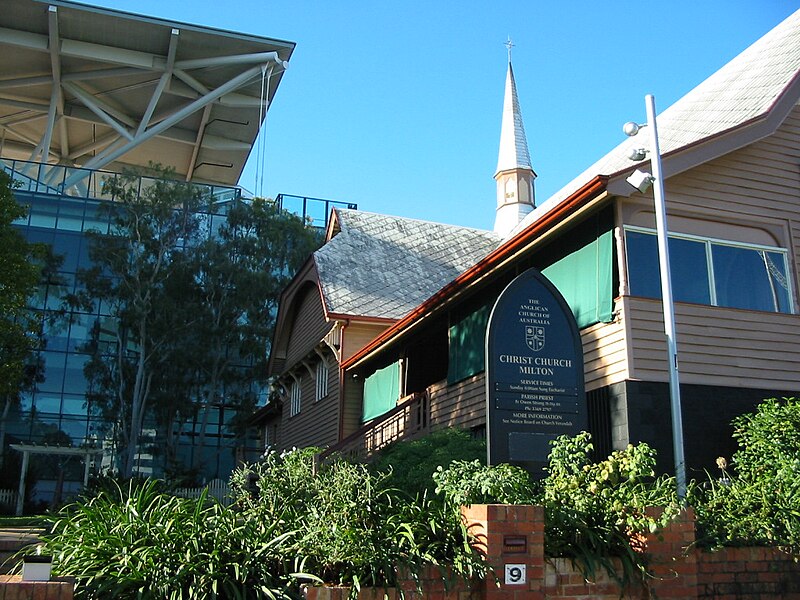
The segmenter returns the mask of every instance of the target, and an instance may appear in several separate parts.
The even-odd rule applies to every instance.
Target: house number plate
[[[526,584],[526,564],[505,564],[505,585],[522,585]]]

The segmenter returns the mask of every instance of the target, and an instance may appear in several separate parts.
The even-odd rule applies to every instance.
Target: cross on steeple
[[[507,47],[508,55],[508,62],[511,63],[511,59],[512,49],[515,45],[511,39],[509,35],[507,39],[507,41],[503,44]]]

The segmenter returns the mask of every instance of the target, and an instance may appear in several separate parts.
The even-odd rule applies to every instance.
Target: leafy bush
[[[281,532],[297,532],[285,550],[289,555],[302,557],[306,568],[327,582],[353,586],[354,593],[363,586],[385,587],[396,585],[399,571],[404,570],[413,576],[419,573],[423,564],[455,565],[456,573],[470,576],[480,570],[483,564],[470,546],[465,526],[424,495],[412,502],[405,493],[391,487],[388,474],[372,471],[364,465],[335,460],[320,467],[317,473],[313,473],[313,456],[316,449],[305,449],[280,454],[272,452],[262,462],[242,468],[232,476],[232,486],[237,504],[246,520],[277,522]]]
[[[543,502],[545,509],[545,551],[550,556],[572,557],[588,577],[601,567],[625,585],[645,567],[644,536],[663,528],[680,511],[674,478],[665,477],[655,478],[656,452],[646,444],[630,445],[626,449],[614,452],[605,460],[595,464],[591,458],[593,447],[588,433],[584,432],[574,437],[561,436],[554,443],[549,458],[548,475],[544,482]],[[622,559],[623,572],[617,574],[610,557]],[[664,508],[659,516],[648,515],[646,509],[652,506]]]
[[[376,472],[390,472],[389,479],[392,486],[405,491],[413,497],[425,494],[432,495],[434,491],[434,483],[432,477],[439,467],[446,467],[456,460],[472,461],[477,460],[484,464],[486,459],[486,441],[474,439],[467,431],[455,428],[449,428],[436,431],[425,437],[410,441],[401,441],[393,444],[379,452],[372,462],[372,466]]]
[[[274,598],[289,597],[297,577],[285,574],[295,571],[284,564],[284,548],[291,540],[291,533],[277,533],[275,523],[249,521],[204,496],[196,500],[183,499],[158,492],[156,482],[130,483],[111,492],[105,489],[92,498],[69,505],[53,518],[52,533],[43,536],[43,552],[53,555],[53,570],[56,575],[76,577],[76,594],[78,598],[106,598],[137,599]]]
[[[485,466],[478,460],[471,461],[453,461],[448,468],[438,467],[433,476],[436,486],[436,493],[442,495],[447,502],[456,508],[463,505],[499,503],[512,504],[529,504],[536,503],[537,497],[534,484],[527,472],[518,467],[506,464],[494,466]]]
[[[537,484],[520,468],[504,464],[486,467],[475,461],[455,461],[448,469],[439,469],[434,475],[438,490],[451,505],[482,503],[510,503],[543,504],[545,511],[545,552],[548,556],[572,558],[589,578],[601,567],[624,584],[642,573],[645,566],[644,536],[665,526],[679,511],[674,479],[654,477],[655,451],[645,444],[631,445],[596,464],[591,460],[592,446],[589,433],[582,433],[575,437],[562,436],[555,440],[549,459],[548,476]],[[663,507],[663,512],[657,517],[648,515],[645,509],[651,506]],[[622,559],[623,572],[618,573],[611,557]]]
[[[800,479],[796,476],[800,471],[800,401],[794,398],[782,399],[768,399],[760,404],[755,413],[745,414],[733,420],[734,436],[737,440],[739,448],[732,457],[733,472],[728,472],[723,458],[719,461],[723,477],[716,482],[712,477],[706,490],[698,490],[693,499],[696,508],[700,543],[707,546],[734,545],[778,545],[795,554],[800,554]]]

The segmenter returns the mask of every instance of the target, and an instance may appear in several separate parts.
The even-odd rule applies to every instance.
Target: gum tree
[[[12,180],[4,171],[0,171],[0,250],[0,465],[2,465],[5,446],[6,423],[10,412],[27,380],[31,380],[30,361],[31,353],[37,342],[39,328],[35,316],[29,309],[29,300],[36,291],[42,271],[43,249],[37,245],[29,244],[13,226],[14,221],[26,215],[26,209],[17,203],[12,194]]]
[[[320,240],[320,236],[300,218],[276,207],[271,201],[259,199],[231,204],[226,215],[214,215],[214,233],[210,236],[203,210],[208,210],[211,199],[203,196],[201,187],[170,180],[171,173],[159,168],[143,187],[137,174],[129,173],[109,181],[106,188],[116,200],[103,207],[111,223],[108,233],[91,232],[90,258],[94,266],[77,274],[84,290],[68,299],[72,307],[104,314],[96,320],[87,350],[92,356],[84,371],[90,384],[89,404],[115,427],[114,437],[119,449],[120,476],[131,477],[146,417],[152,418],[158,430],[158,449],[165,454],[169,469],[202,468],[201,451],[195,452],[194,465],[179,465],[175,453],[182,426],[194,418],[199,424],[199,435],[191,439],[202,450],[211,406],[220,405],[246,407],[263,378],[279,293]]]
[[[195,215],[202,205],[201,188],[169,179],[171,172],[157,169],[154,178],[144,180],[132,171],[106,181],[106,190],[115,200],[100,207],[111,223],[108,232],[89,232],[91,242],[89,254],[93,266],[77,274],[83,290],[68,299],[71,305],[97,314],[98,303],[109,317],[96,319],[88,348],[92,357],[85,370],[90,386],[89,402],[116,426],[115,438],[120,452],[120,476],[131,477],[145,418],[148,413],[155,383],[169,362],[174,343],[193,324],[193,318],[176,305],[169,284],[173,278],[179,279],[187,264],[185,247],[197,232],[198,220]]]

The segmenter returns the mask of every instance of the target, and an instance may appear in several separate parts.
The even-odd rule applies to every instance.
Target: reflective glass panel
[[[782,253],[720,244],[712,244],[712,252],[717,300],[717,305],[735,308],[790,313],[789,291],[785,257]]]
[[[669,237],[670,264],[673,290],[674,301],[709,304],[711,301],[706,253],[706,246],[705,242]],[[629,284],[632,295],[653,298],[661,298],[661,283],[656,235],[633,231],[626,231],[626,238]]]
[[[58,209],[58,199],[37,197],[30,210],[31,211],[30,220],[31,226],[50,228],[55,228]]]

